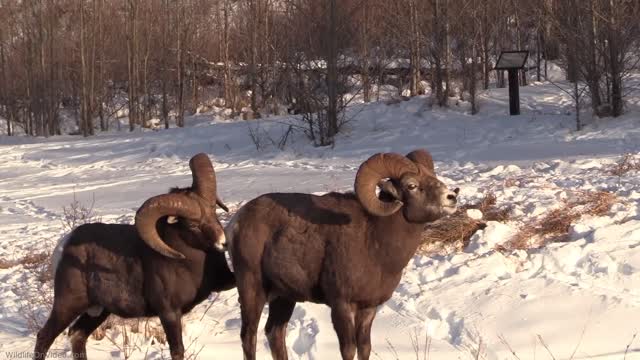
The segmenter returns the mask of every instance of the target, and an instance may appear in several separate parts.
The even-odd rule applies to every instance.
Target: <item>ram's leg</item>
[[[264,292],[260,278],[249,273],[238,273],[237,278],[239,298],[241,309],[242,324],[241,331],[241,337],[244,356],[244,360],[256,360],[256,352],[257,332],[261,314],[266,301],[266,296]]]
[[[269,303],[269,314],[265,329],[272,355],[272,358],[276,360],[288,360],[286,344],[286,331],[289,320],[293,312],[296,303],[282,298],[277,298]]]
[[[341,353],[343,360],[352,360],[356,354],[356,341],[355,318],[355,312],[353,308],[350,304],[343,302],[339,302],[331,306],[331,316],[333,325],[338,337]]]
[[[167,338],[169,344],[171,359],[174,360],[184,360],[184,348],[182,338],[182,334],[181,313],[177,310],[168,310],[162,312],[159,317]]]
[[[88,309],[89,303],[86,292],[86,285],[84,281],[84,275],[74,262],[65,262],[64,256],[57,270],[54,282],[54,298],[52,310],[47,320],[42,329],[38,332],[33,355],[34,359],[44,359],[51,345],[54,341],[74,320]]]
[[[87,304],[84,300],[80,303],[76,302],[77,299],[63,297],[65,298],[55,298],[52,310],[43,328],[38,332],[33,355],[34,359],[45,359],[48,351],[55,339],[80,315],[87,309]]]
[[[87,359],[86,350],[86,345],[88,337],[106,320],[110,313],[105,310],[103,310],[98,317],[93,317],[86,313],[80,316],[73,325],[69,328],[69,336],[71,344],[73,356],[74,359]]]
[[[376,314],[376,307],[366,308],[358,309],[355,319],[358,360],[369,360],[371,349],[371,327]]]

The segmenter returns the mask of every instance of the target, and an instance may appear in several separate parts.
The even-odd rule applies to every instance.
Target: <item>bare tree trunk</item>
[[[575,42],[575,38],[571,39],[574,41],[567,41],[567,80],[571,82],[577,82],[579,73],[577,61],[576,54],[578,50]],[[577,24],[577,15],[569,13],[567,17],[568,26],[570,31],[577,32],[578,27]],[[573,0],[574,7],[576,4],[576,0]],[[572,35],[577,37],[577,34]]]
[[[56,88],[55,66],[53,66],[54,56],[55,34],[54,23],[55,15],[54,13],[56,2],[55,0],[51,0],[49,3],[49,7],[50,11],[48,25],[48,51],[50,60],[48,78],[48,96],[49,100],[48,109],[49,127],[50,125],[49,133],[53,135],[60,135],[60,128],[58,118],[58,98]]]
[[[471,112],[473,116],[478,112],[476,95],[477,93],[476,65],[477,63],[477,30],[475,25],[475,21],[470,21],[471,32],[470,36],[471,44],[471,62],[469,72],[469,79],[468,84],[470,96],[471,108]],[[476,18],[476,13],[477,5],[476,0],[473,0],[472,5],[472,18]]]
[[[500,1],[498,7],[500,11],[498,15],[497,14],[500,27],[496,33],[496,37],[493,41],[500,46],[496,46],[496,58],[499,54],[499,52],[505,50],[507,46],[506,41],[506,34],[509,34],[509,29],[507,15],[505,9],[505,1]],[[497,87],[502,88],[506,87],[505,74],[505,70],[497,70]]]
[[[229,41],[230,31],[229,16],[230,7],[229,0],[223,0],[223,51],[224,73],[224,91],[225,105],[226,107],[235,109],[236,106],[231,75],[231,68],[229,52]]]
[[[415,0],[409,0],[410,22],[410,80],[409,84],[410,88],[410,95],[414,96],[418,95],[418,87],[420,80],[420,66],[421,66],[419,49],[420,37],[419,33],[417,4]]]
[[[483,9],[481,37],[482,37],[482,51],[483,73],[483,89],[486,90],[489,88],[490,75],[491,67],[489,61],[489,30],[488,7],[488,1],[483,1]]]
[[[199,105],[199,99],[198,82],[197,78],[198,66],[194,55],[192,55],[192,103],[193,111],[196,113]]]
[[[576,122],[576,127],[577,131],[580,131],[582,126],[581,124],[580,113],[580,92],[578,86],[578,81],[574,81],[573,86],[574,84],[574,98],[575,102]]]
[[[185,82],[184,75],[184,31],[185,12],[184,5],[181,0],[178,12],[177,29],[178,36],[177,47],[177,55],[178,67],[177,71],[178,75],[178,112],[176,122],[177,127],[184,127],[184,82]]]
[[[97,5],[97,0],[92,0],[93,4],[93,13],[91,19],[93,23],[93,28],[91,32],[91,49],[89,65],[89,88],[87,96],[87,101],[88,105],[87,112],[87,123],[89,135],[94,135],[93,117],[95,104],[95,99],[96,55],[96,27],[100,25],[96,21]]]
[[[103,17],[104,5],[104,0],[100,0],[98,16],[98,40],[100,45],[99,76],[98,82],[100,85],[99,93],[97,101],[98,103],[98,112],[100,120],[100,131],[108,131],[108,123],[105,118],[104,109],[105,87],[105,61],[106,61],[104,21]]]
[[[0,86],[0,114],[3,114],[7,120],[7,135],[11,137],[11,132],[10,128],[11,122],[11,117],[9,114],[11,110],[8,104],[8,98],[7,91],[5,86]],[[3,28],[4,27],[0,26],[0,84],[8,84],[8,79],[5,68],[6,68],[5,48],[4,41],[4,33]],[[3,107],[6,112],[2,113]]]
[[[15,113],[12,111],[11,111],[8,117],[7,122],[7,134],[8,136],[12,136],[13,135],[12,128],[12,124],[14,120]]]
[[[89,136],[88,125],[88,102],[87,104],[88,94],[87,83],[88,71],[86,57],[86,38],[85,4],[85,0],[81,0],[79,4],[80,20],[80,49],[81,71],[80,75],[81,77],[81,98],[80,102],[81,108],[80,114],[81,124],[81,130],[84,137]]]
[[[47,59],[47,55],[45,32],[45,24],[44,17],[46,4],[42,3],[38,12],[39,42],[39,52],[40,62],[39,76],[41,83],[39,84],[40,92],[39,106],[40,110],[40,134],[46,137],[49,137],[49,104],[51,100],[48,95],[48,85],[46,81],[47,77],[47,60],[51,63],[52,59]]]
[[[521,24],[519,12],[519,8],[518,4],[514,0],[513,7],[516,30],[516,44],[517,50],[522,50],[522,37]],[[525,62],[523,70],[519,71],[520,79],[520,85],[523,86],[527,85],[528,66]]]
[[[327,134],[329,142],[333,142],[333,138],[338,132],[337,105],[338,107],[337,80],[337,17],[336,0],[329,0],[329,34],[328,32],[327,71],[328,106],[327,113],[328,129]]]
[[[160,67],[161,66],[160,72],[161,76],[162,96],[162,103],[161,116],[164,123],[165,129],[169,129],[169,115],[167,87],[169,79],[168,78],[168,49],[168,24],[170,20],[169,0],[163,0],[162,4],[163,10],[164,21],[161,22],[162,39],[161,41],[163,50]]]
[[[608,3],[609,18],[607,36],[609,52],[609,58],[611,85],[611,101],[612,115],[615,117],[622,115],[623,111],[622,83],[622,77],[621,54],[619,42],[619,38],[617,28],[618,26],[616,16],[616,5],[614,0],[609,0]]]
[[[443,48],[444,54],[444,65],[443,78],[445,85],[441,106],[448,106],[448,98],[451,92],[450,75],[450,69],[451,59],[450,52],[451,54],[449,39],[450,34],[449,33],[449,18],[448,14],[449,0],[444,0],[444,4],[442,10],[442,16],[444,20],[443,28],[443,32],[442,39],[444,44]],[[475,19],[471,20],[475,22]]]
[[[128,0],[127,33],[128,70],[128,84],[129,100],[128,104],[129,110],[129,130],[133,131],[137,122],[138,107],[137,86],[137,33],[137,20],[138,0]]]
[[[146,39],[144,56],[143,71],[143,85],[145,102],[144,103],[144,110],[143,123],[145,123],[153,116],[152,111],[153,101],[153,97],[152,90],[150,86],[149,76],[149,60],[151,56],[152,29],[151,28],[150,21],[148,20],[145,25],[146,29]],[[153,6],[151,3],[148,9],[149,14],[152,10]]]
[[[250,10],[250,45],[249,70],[251,94],[251,109],[255,117],[259,117],[258,111],[257,100],[257,49],[258,45],[257,42],[257,28],[258,18],[257,0],[249,0]]]
[[[369,1],[365,0],[362,7],[363,15],[363,21],[361,33],[362,37],[361,41],[362,41],[361,57],[363,92],[363,101],[366,103],[370,102],[370,93],[371,87],[369,71],[370,64],[369,63],[369,16],[370,8]]]
[[[541,30],[538,30],[536,36],[536,79],[539,83],[541,80],[541,49],[542,51],[541,44]]]
[[[443,107],[445,104],[445,98],[442,84],[443,80],[442,63],[443,44],[442,37],[442,26],[440,20],[442,11],[441,10],[440,0],[432,0],[433,14],[433,46],[434,50],[433,53],[435,72],[434,76],[435,82],[435,92],[438,105]]]
[[[594,114],[601,116],[600,109],[602,103],[600,89],[601,72],[600,72],[598,64],[597,53],[598,22],[595,0],[590,0],[589,9],[590,13],[588,25],[587,37],[587,49],[583,49],[587,54],[588,59],[583,65],[587,70],[582,72],[587,83],[591,97],[591,103]],[[576,42],[580,34],[576,34]]]

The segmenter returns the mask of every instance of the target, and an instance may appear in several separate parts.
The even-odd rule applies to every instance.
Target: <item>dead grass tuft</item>
[[[582,207],[581,211],[583,215],[600,216],[604,216],[610,211],[613,205],[619,201],[615,194],[605,191],[597,191],[593,192],[581,192],[575,200],[569,202],[569,205],[573,207]]]
[[[494,192],[488,191],[482,199],[475,203],[468,204],[461,207],[461,210],[465,211],[469,209],[476,209],[481,211],[483,215],[483,220],[488,221],[492,221],[505,222],[511,219],[511,215],[512,209],[509,207],[497,207],[497,198]]]
[[[78,201],[74,190],[72,202],[67,206],[63,206],[62,211],[63,209],[62,224],[64,229],[68,232],[74,230],[77,226],[89,223],[100,222],[101,218],[96,214],[94,209],[95,201],[94,195],[90,204],[86,205]]]
[[[21,258],[16,259],[12,259],[0,258],[0,269],[6,269],[20,265],[22,265],[28,270],[38,270],[45,267],[48,268],[51,254],[50,252],[39,252],[35,253],[31,253],[26,255]],[[40,281],[44,282],[48,281],[48,279],[43,279]],[[41,276],[38,276],[39,281]]]
[[[427,225],[422,235],[422,244],[418,250],[418,254],[447,254],[462,251],[469,243],[471,238],[477,231],[485,228],[486,224],[482,221],[469,218],[464,212],[460,211],[449,217],[441,219],[431,224]]]
[[[29,281],[19,282],[13,287],[13,291],[20,296],[17,304],[19,311],[19,316],[26,322],[26,327],[30,332],[35,333],[43,326],[53,302],[53,293],[52,289],[53,279],[50,266],[51,250],[31,253],[19,258],[11,261],[12,266],[22,265],[29,278],[36,279],[37,283]],[[44,248],[52,249],[51,244],[47,242]]]
[[[640,160],[637,156],[628,153],[623,155],[621,159],[615,164],[614,164],[607,169],[607,172],[611,175],[621,177],[630,172],[635,171],[640,171]]]
[[[541,218],[537,220],[527,223],[521,227],[514,237],[504,245],[504,250],[520,250],[534,248],[539,248],[551,242],[563,242],[568,240],[569,232],[571,225],[580,218],[580,215],[572,211],[565,204],[562,208],[554,209]]]
[[[588,191],[580,191],[573,194],[573,197],[565,201],[561,207],[552,210],[545,215],[537,219],[524,224],[512,239],[498,249],[503,251],[522,250],[542,247],[549,243],[556,242],[564,242],[569,241],[569,234],[571,225],[586,215],[597,216],[603,216],[607,214],[611,208],[618,200],[616,196],[612,193],[604,191],[586,192]]]
[[[15,266],[15,262],[11,260],[3,258],[0,258],[0,268],[1,270],[8,269],[14,266]]]
[[[51,269],[51,264],[50,260],[52,255],[51,251],[46,251],[37,253],[29,254],[18,260],[18,264],[23,265],[26,270],[32,273],[37,280],[41,283],[50,283],[53,279],[53,275]]]
[[[476,202],[464,205],[453,215],[439,220],[426,226],[422,236],[422,244],[418,250],[419,254],[447,254],[460,251],[468,245],[471,238],[477,231],[486,228],[486,221],[496,221],[503,222],[508,221],[511,217],[511,209],[507,207],[497,207],[497,196],[492,192],[487,192],[483,198]],[[482,212],[483,216],[482,220],[473,219],[466,215],[467,209],[476,209]]]

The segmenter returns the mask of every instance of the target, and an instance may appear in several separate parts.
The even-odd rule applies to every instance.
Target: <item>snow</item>
[[[472,359],[480,341],[485,359],[512,359],[511,347],[520,359],[550,358],[542,340],[557,359],[623,359],[626,347],[640,328],[640,179],[635,171],[619,177],[606,171],[627,153],[640,157],[640,121],[633,97],[628,113],[619,119],[587,119],[587,128],[575,133],[570,97],[546,82],[521,88],[522,116],[508,117],[507,89],[490,89],[479,97],[480,114],[471,117],[467,103],[454,101],[450,109],[431,108],[424,96],[397,102],[352,105],[346,127],[333,148],[314,148],[299,131],[291,135],[283,151],[268,141],[259,152],[249,137],[248,126],[260,126],[260,135],[278,140],[293,118],[273,117],[256,122],[226,121],[204,114],[187,119],[188,128],[156,131],[113,132],[86,139],[76,136],[60,136],[46,139],[0,136],[0,259],[13,259],[54,247],[55,241],[64,236],[62,207],[74,201],[91,204],[104,222],[132,223],[135,210],[145,199],[191,181],[188,159],[197,152],[209,153],[218,175],[220,197],[234,209],[259,194],[275,191],[321,192],[351,190],[358,165],[374,153],[391,151],[406,153],[419,147],[431,150],[439,177],[451,187],[460,187],[461,203],[476,201],[490,191],[496,195],[498,204],[512,205],[514,220],[504,223],[490,221],[462,252],[446,255],[414,256],[392,298],[380,308],[373,326],[373,359],[416,359],[411,337],[424,347],[428,335],[431,359]],[[572,225],[569,241],[526,251],[501,252],[495,248],[508,241],[523,223],[540,217],[580,191],[610,190],[621,199],[604,217],[585,216]],[[199,305],[186,317],[184,343],[202,359],[241,358],[239,309],[234,289]],[[287,340],[291,358],[328,359],[339,357],[338,343],[325,305],[298,304],[290,323]],[[27,283],[37,288],[39,283],[21,264],[0,270],[0,351],[31,351],[35,340],[20,309],[20,287]],[[88,352],[93,359],[124,358],[124,354],[106,339],[89,341]],[[131,359],[168,357],[168,345],[141,340]],[[258,340],[259,359],[271,357],[262,332]],[[640,359],[640,339],[630,345],[626,359]],[[67,337],[60,336],[53,348],[68,352]],[[481,218],[483,213],[471,210],[470,217]]]

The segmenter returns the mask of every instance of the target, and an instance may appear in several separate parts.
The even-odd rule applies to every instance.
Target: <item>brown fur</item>
[[[243,206],[225,229],[238,285],[242,317],[241,334],[245,359],[255,360],[256,332],[263,306],[269,302],[269,317],[265,328],[274,359],[286,359],[285,333],[287,324],[296,302],[307,301],[326,304],[331,307],[332,321],[339,339],[343,359],[352,359],[358,350],[358,359],[368,359],[371,350],[370,331],[377,307],[389,299],[400,280],[404,268],[420,244],[425,223],[434,221],[442,216],[443,185],[432,175],[413,176],[412,180],[405,177],[397,181],[395,195],[406,205],[392,215],[379,217],[369,214],[354,194],[329,193],[323,196],[291,193],[274,193],[261,196]],[[409,192],[405,184],[417,181],[420,185],[420,192]],[[446,197],[454,205],[455,198]]]
[[[86,358],[86,342],[89,335],[112,313],[125,318],[159,316],[169,343],[172,359],[182,359],[184,351],[181,333],[181,317],[206,298],[213,291],[229,290],[235,286],[235,279],[227,266],[224,254],[212,249],[213,239],[209,228],[222,227],[215,215],[198,225],[181,218],[174,224],[166,224],[166,217],[157,222],[158,233],[168,245],[184,254],[185,259],[177,260],[165,257],[155,252],[142,241],[134,225],[93,223],[80,226],[74,230],[65,247],[55,275],[53,308],[45,325],[38,333],[33,358],[44,358],[54,339],[75,320],[69,331],[74,358]],[[86,313],[88,309],[96,306],[104,308],[98,317],[93,317]],[[190,189],[173,189],[172,193],[178,191],[188,193]]]

